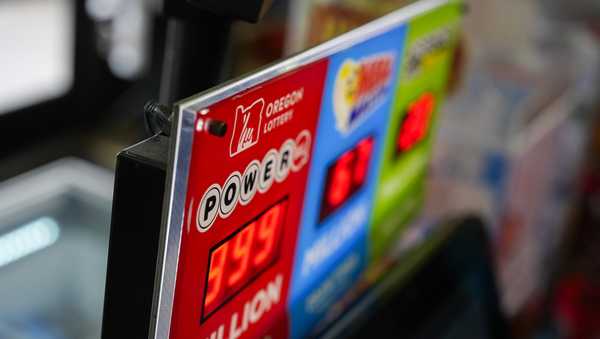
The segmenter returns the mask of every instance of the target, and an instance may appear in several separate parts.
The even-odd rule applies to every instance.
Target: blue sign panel
[[[293,337],[300,337],[319,326],[319,320],[327,318],[334,306],[356,282],[366,267],[368,259],[368,229],[372,200],[377,178],[379,160],[382,149],[399,66],[405,40],[406,27],[402,26],[377,37],[349,48],[330,57],[320,115],[315,138],[312,163],[310,168],[302,218],[294,265],[289,304]]]

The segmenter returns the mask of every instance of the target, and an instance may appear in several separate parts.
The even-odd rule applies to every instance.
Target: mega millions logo
[[[385,101],[390,91],[391,80],[392,76],[394,57],[394,53],[382,53],[358,60],[348,59],[342,63],[337,74],[334,86],[333,105],[337,129],[343,132],[347,132],[355,126],[365,117],[375,110]]]

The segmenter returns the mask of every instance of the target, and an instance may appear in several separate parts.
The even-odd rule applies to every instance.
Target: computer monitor
[[[3,128],[0,138],[0,158],[13,154],[22,147],[33,143],[45,137],[50,137],[67,129],[72,132],[102,116],[118,96],[130,83],[114,75],[102,53],[101,28],[86,7],[91,1],[61,0],[1,0],[0,5],[0,73],[2,80],[0,87],[0,124]]]
[[[454,229],[438,248],[409,275],[400,275],[400,280],[398,272],[405,269],[401,261],[376,285],[360,299],[355,306],[323,333],[324,338],[344,337],[357,338],[387,338],[398,337],[410,339],[438,338],[449,339],[504,339],[508,336],[506,323],[499,307],[498,296],[493,270],[490,244],[482,222],[478,219],[469,217],[449,226]]]

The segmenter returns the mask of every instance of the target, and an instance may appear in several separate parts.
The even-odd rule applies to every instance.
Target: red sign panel
[[[297,234],[301,215],[313,138],[319,113],[327,60],[311,64],[198,111],[193,140],[177,275],[171,322],[170,339],[186,338],[252,338],[268,335],[273,338],[287,337],[288,333],[285,311]],[[225,122],[229,128],[223,138],[206,133],[205,125],[210,119]]]

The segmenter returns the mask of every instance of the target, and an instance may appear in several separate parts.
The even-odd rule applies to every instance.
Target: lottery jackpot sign
[[[176,106],[166,200],[166,215],[159,256],[158,275],[151,328],[151,338],[204,338],[216,339],[301,337],[314,334],[327,326],[333,308],[352,291],[370,265],[374,203],[380,180],[381,165],[390,134],[398,131],[388,127],[401,93],[398,89],[405,74],[406,42],[413,21],[440,11],[460,11],[460,3],[447,0],[424,0],[414,4],[328,42],[242,79],[180,102]],[[439,96],[430,93],[437,88],[424,87],[421,94],[411,105],[395,149],[402,153],[428,139],[433,107],[438,105]],[[225,135],[210,134],[208,126],[215,123],[227,126]]]

